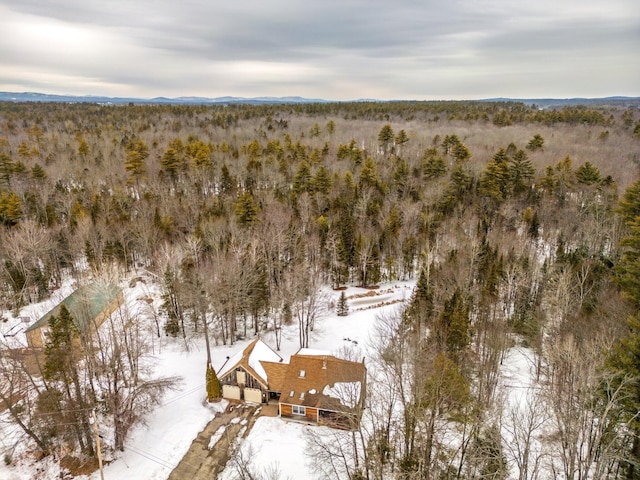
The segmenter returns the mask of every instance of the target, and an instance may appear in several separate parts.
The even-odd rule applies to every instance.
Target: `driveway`
[[[257,417],[262,414],[263,407],[266,407],[266,415],[272,415],[273,405],[260,406],[255,404],[238,403],[229,405],[224,413],[218,415],[200,432],[183,458],[175,469],[170,473],[169,480],[209,480],[216,477],[225,467],[237,442],[248,435]]]

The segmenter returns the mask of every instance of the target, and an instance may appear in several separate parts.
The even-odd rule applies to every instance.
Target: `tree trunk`
[[[640,458],[640,436],[636,434],[634,437],[633,443],[631,451],[631,457],[628,462],[628,465],[626,475],[627,480],[638,480],[640,477],[640,469],[637,463]]]
[[[207,357],[207,365],[211,365],[211,350],[208,329],[208,324],[206,318],[206,313],[205,313],[202,320],[203,322],[203,328],[205,340]]]

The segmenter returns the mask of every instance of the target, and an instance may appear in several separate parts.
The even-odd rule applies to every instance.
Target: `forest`
[[[322,287],[362,286],[373,290],[388,282],[414,280],[414,293],[397,313],[378,319],[377,355],[371,359],[367,406],[369,418],[341,452],[319,448],[318,455],[354,456],[336,476],[354,479],[510,478],[506,457],[515,459],[519,480],[540,478],[587,479],[640,479],[640,117],[638,106],[598,105],[546,108],[515,102],[370,102],[279,105],[174,106],[0,102],[0,326],[24,307],[48,298],[70,278],[81,285],[95,279],[122,280],[143,272],[154,275],[163,294],[153,335],[174,337],[188,348],[190,339],[204,337],[208,345],[229,345],[269,329],[277,337],[285,326],[297,327],[300,347],[310,347],[310,335],[323,306]],[[149,345],[133,314],[113,320],[109,329],[83,335],[65,310],[51,322],[51,334],[42,352],[0,346],[0,408],[44,457],[72,450],[95,456],[91,418],[96,408],[111,421],[120,450],[131,428],[141,422],[176,379],[147,377],[141,360]],[[535,352],[536,387],[521,409],[510,409],[497,374],[514,344]]]

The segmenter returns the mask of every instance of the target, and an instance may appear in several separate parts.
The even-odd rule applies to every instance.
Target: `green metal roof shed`
[[[43,331],[48,329],[50,317],[58,316],[62,305],[64,305],[73,317],[80,331],[84,331],[90,326],[94,325],[99,326],[122,302],[122,290],[115,284],[92,283],[81,287],[76,290],[27,329],[25,331],[29,345],[33,347],[41,347],[45,344],[42,335]]]

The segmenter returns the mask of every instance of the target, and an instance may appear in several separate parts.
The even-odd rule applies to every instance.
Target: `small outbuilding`
[[[117,285],[94,283],[89,285],[80,287],[28,328],[25,331],[28,347],[39,349],[44,348],[48,335],[50,318],[58,315],[63,304],[72,316],[76,323],[80,332],[87,332],[91,329],[97,329],[123,302],[123,292]]]

